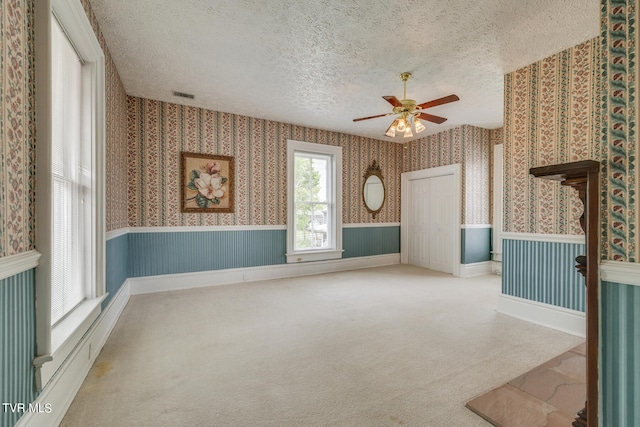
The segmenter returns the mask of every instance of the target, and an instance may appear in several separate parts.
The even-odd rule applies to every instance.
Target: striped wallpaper
[[[35,342],[35,270],[32,269],[5,279],[0,280],[0,403],[23,403],[27,405],[35,399],[37,395],[34,385],[34,371],[32,363],[36,353]],[[11,427],[23,413],[7,411],[3,407],[0,411],[0,427]]]
[[[585,311],[585,292],[584,279],[573,266],[575,257],[585,253],[585,244],[576,244],[504,239],[503,244],[502,281],[502,293],[508,295],[566,308],[579,311]]]
[[[505,75],[504,166],[504,231],[551,234],[582,234],[578,220],[583,208],[574,189],[561,186],[552,181],[535,179],[529,175],[529,168],[539,166],[589,159],[600,159],[600,130],[598,121],[600,104],[600,44],[598,39],[593,39]]]
[[[463,126],[445,131],[420,139],[405,143],[403,172],[406,172],[460,163],[462,164],[462,183],[463,191],[461,224],[487,224],[490,220],[489,194],[490,188],[490,178],[489,174],[492,131],[468,125]]]
[[[471,264],[489,261],[491,260],[491,244],[492,228],[488,226],[486,227],[461,228],[461,264]]]
[[[179,232],[129,233],[129,245],[130,261],[129,276],[133,277],[226,269],[279,264],[285,263],[286,230],[243,230],[239,231]]]
[[[35,244],[35,120],[34,107],[35,103],[34,32],[34,0],[1,0],[0,5],[0,178],[0,257],[17,254],[33,249]]]
[[[503,144],[504,132],[504,128],[499,128],[491,131],[490,136],[491,136],[490,151],[490,164],[489,168],[490,182],[489,188],[490,198],[489,196],[490,204],[489,202],[490,209],[489,216],[490,218],[488,223],[493,224],[494,220],[493,218],[493,214],[494,198],[496,197],[494,194],[494,146],[499,144]],[[499,197],[503,197],[500,194]]]
[[[135,277],[251,267],[282,264],[286,264],[286,229],[267,230],[248,230],[157,232],[138,232],[134,229],[130,234],[113,239],[115,247],[120,247],[126,240],[117,243],[117,239],[124,239],[128,238],[129,265],[128,270],[129,277]],[[343,258],[347,258],[387,254],[400,252],[400,226],[365,227],[343,228]]]
[[[640,286],[625,285],[603,282],[601,288],[601,316],[602,344],[601,367],[602,412],[603,426],[640,426]]]
[[[396,226],[376,227],[373,225],[369,227],[343,228],[343,250],[344,248],[343,258],[348,258],[379,255],[396,253],[400,253],[400,227]]]
[[[126,95],[124,87],[99,26],[97,19],[91,8],[89,0],[80,0],[83,6],[105,56],[106,145],[106,169],[107,183],[105,187],[106,195],[106,231],[114,230],[127,227],[128,223],[127,211],[128,199],[128,164],[127,157],[128,153],[127,126],[127,112]]]
[[[266,225],[286,225],[286,139],[341,146],[343,150],[343,223],[400,222],[400,174],[402,167],[402,145],[395,143],[308,128],[232,114],[133,97],[128,97],[129,176],[129,226]],[[227,155],[235,157],[235,213],[181,213],[179,173],[181,151]],[[388,195],[384,205],[374,221],[364,207],[361,194],[362,176],[372,160],[377,160],[381,167]]]
[[[102,309],[104,310],[126,280],[129,274],[130,257],[129,250],[129,235],[125,234],[106,241],[105,255],[106,263],[106,267],[105,277],[107,297],[102,301]]]

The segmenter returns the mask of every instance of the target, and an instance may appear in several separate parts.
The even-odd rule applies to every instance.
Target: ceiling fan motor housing
[[[393,110],[394,114],[411,113],[419,109],[421,109],[417,106],[417,102],[415,100],[407,99],[402,99],[404,100],[400,100],[401,105],[403,106],[394,107]]]

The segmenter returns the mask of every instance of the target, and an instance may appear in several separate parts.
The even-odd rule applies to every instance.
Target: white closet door
[[[445,175],[429,178],[430,182],[429,223],[430,269],[448,273],[453,273],[453,261],[452,257],[453,245],[453,226],[455,219],[452,200],[454,196],[453,191],[453,175]]]
[[[408,260],[409,264],[430,268],[429,221],[430,187],[430,183],[429,179],[421,179],[410,182],[409,211],[409,230],[408,235],[409,245],[409,255]]]
[[[457,220],[454,210],[454,185],[453,174],[414,180],[410,181],[409,201],[408,260],[409,264],[447,273],[453,273],[453,244],[455,225]]]

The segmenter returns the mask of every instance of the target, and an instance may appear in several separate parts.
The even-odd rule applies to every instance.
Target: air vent
[[[192,94],[184,93],[183,92],[173,91],[173,95],[179,97],[190,99],[194,99],[196,97]]]

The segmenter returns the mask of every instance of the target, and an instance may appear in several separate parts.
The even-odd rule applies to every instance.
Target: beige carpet
[[[355,271],[138,296],[133,296],[63,421],[64,426],[463,426],[489,426],[487,422],[464,407],[466,401],[497,386],[580,343],[582,339],[495,313],[501,283],[498,276],[463,279],[410,266],[400,265]]]

